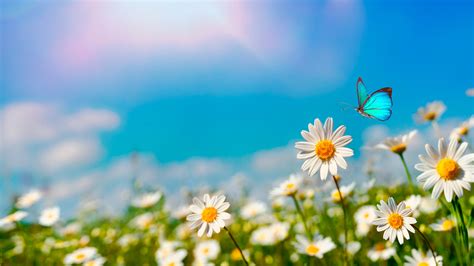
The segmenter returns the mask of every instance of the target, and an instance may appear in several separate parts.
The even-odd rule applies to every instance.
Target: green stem
[[[437,254],[435,252],[426,236],[419,230],[419,228],[414,225],[413,226],[414,228],[419,234],[422,238],[428,247],[431,252],[433,257],[435,261],[436,266],[438,266],[438,262],[436,258],[437,256]]]
[[[467,265],[471,265],[470,261],[470,257],[469,242],[468,233],[461,205],[457,196],[456,195],[452,201],[452,203],[457,221],[457,228],[459,233],[461,237],[462,242],[465,252],[469,255],[466,258]]]
[[[249,264],[245,257],[245,256],[242,250],[236,241],[234,237],[228,228],[224,226],[225,231],[226,230],[235,246],[237,248],[240,253],[243,260],[245,264],[246,265],[248,266]]]
[[[339,194],[340,199],[342,208],[343,210],[343,216],[344,236],[344,265],[348,265],[348,260],[347,256],[348,252],[347,253],[348,239],[348,230],[346,220],[346,209],[344,199],[337,180],[335,176],[333,176],[333,179],[334,181]]]
[[[292,198],[298,213],[301,218],[303,225],[305,229],[305,231],[310,241],[313,237],[309,228],[307,225],[306,221],[306,217],[304,213],[299,204],[299,203],[294,194],[290,196]]]
[[[399,155],[400,157],[405,170],[405,171],[408,181],[411,191],[414,192],[414,187],[412,177],[410,173],[404,157],[402,153],[399,153]]]

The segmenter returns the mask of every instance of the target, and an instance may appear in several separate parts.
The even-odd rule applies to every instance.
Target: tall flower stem
[[[226,230],[228,234],[235,246],[237,248],[240,253],[243,260],[245,264],[246,265],[248,266],[249,264],[245,257],[245,256],[242,250],[236,241],[234,237],[228,228],[224,226],[225,231]]]
[[[294,194],[290,196],[292,198],[298,213],[301,218],[303,225],[305,229],[305,231],[309,239],[312,239],[312,235],[311,232],[308,227],[306,221],[306,217],[295,195]]]
[[[412,225],[416,231],[422,238],[425,243],[428,247],[431,252],[433,257],[435,261],[436,266],[438,266],[438,262],[436,258],[437,256],[437,254],[435,252],[426,236],[419,230],[419,228],[414,225]]]
[[[403,154],[404,153],[399,153],[400,158],[404,167],[405,171],[408,181],[411,191],[414,192],[414,189],[412,177],[410,173],[404,157]]]
[[[348,252],[347,253],[348,239],[348,231],[346,219],[347,214],[346,212],[346,208],[343,196],[341,191],[339,185],[338,181],[334,175],[332,176],[339,194],[340,199],[342,208],[343,210],[343,216],[344,236],[344,265],[348,265],[348,260],[347,256]]]
[[[468,233],[461,205],[460,206],[459,200],[457,196],[456,195],[452,201],[452,203],[457,222],[457,229],[459,233],[462,244],[466,253],[470,255],[469,248],[469,242]],[[470,256],[466,256],[468,265],[470,265]]]

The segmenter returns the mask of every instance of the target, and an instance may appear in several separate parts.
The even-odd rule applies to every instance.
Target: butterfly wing
[[[391,109],[393,104],[392,99],[392,89],[388,87],[387,88],[383,88],[376,91],[369,95],[363,104],[361,110],[364,113],[369,117],[377,119],[381,121],[385,121],[389,119],[392,113]]]
[[[358,101],[358,106],[361,107],[363,103],[367,100],[368,96],[368,95],[365,84],[364,83],[362,79],[359,76],[356,86]]]

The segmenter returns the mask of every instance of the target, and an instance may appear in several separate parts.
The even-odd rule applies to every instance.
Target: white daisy
[[[374,148],[386,150],[388,150],[394,153],[398,154],[402,154],[407,148],[408,144],[415,135],[416,135],[417,131],[413,130],[406,134],[394,137],[387,138],[381,143],[377,144]]]
[[[354,255],[355,254],[359,251],[361,247],[361,243],[357,241],[352,241],[350,242],[349,242],[347,246],[347,250],[350,255]]]
[[[356,234],[359,236],[366,236],[372,226],[372,221],[376,218],[376,214],[375,213],[376,209],[375,207],[370,205],[360,207],[356,212],[355,211],[354,218],[357,224],[356,230]]]
[[[68,236],[77,235],[80,231],[82,229],[82,225],[78,222],[73,222],[66,225],[66,226],[60,229],[60,233],[64,236]]]
[[[431,196],[425,196],[427,197],[422,197],[421,200],[419,207],[419,210],[423,213],[427,214],[431,214],[435,212],[440,208],[440,204],[437,200],[430,197]]]
[[[319,169],[321,181],[327,178],[328,172],[332,175],[337,175],[338,166],[346,170],[347,164],[344,157],[348,157],[353,156],[353,150],[349,148],[344,147],[352,141],[352,136],[344,136],[346,128],[345,126],[340,126],[333,132],[333,118],[327,118],[323,128],[323,126],[319,119],[315,120],[314,125],[310,124],[308,126],[309,131],[302,130],[301,134],[306,141],[297,142],[294,147],[299,150],[297,157],[299,159],[305,160],[301,168],[302,170],[307,172],[312,177]]]
[[[289,179],[283,182],[277,187],[273,189],[269,194],[273,197],[279,197],[294,196],[298,191],[299,187],[300,187],[303,180],[302,176],[291,174],[293,175],[290,175]]]
[[[159,191],[155,191],[157,192],[147,193],[143,194],[139,196],[132,200],[132,204],[134,207],[141,208],[147,208],[151,207],[157,203],[161,198],[162,197],[162,193]]]
[[[351,194],[355,186],[355,184],[354,182],[347,186],[341,186],[340,189],[341,194],[337,189],[332,190],[331,195],[331,197],[332,201],[336,203],[341,201],[341,195],[342,193],[342,198],[344,199]]]
[[[259,215],[263,214],[267,211],[267,207],[265,203],[260,201],[253,201],[248,203],[242,207],[240,213],[242,217],[242,218],[247,219],[253,218]]]
[[[162,240],[164,241],[160,241],[160,245],[158,249],[155,254],[156,261],[161,261],[163,260],[172,254],[180,244],[178,241],[174,241]]]
[[[418,217],[420,212],[419,211],[419,207],[422,201],[422,197],[419,195],[410,195],[405,201],[406,208],[410,208],[413,212],[413,216],[416,217]]]
[[[196,198],[193,199],[193,203],[189,209],[192,213],[187,216],[187,220],[191,222],[191,228],[193,229],[199,227],[198,236],[200,237],[207,231],[207,236],[210,237],[212,236],[213,232],[219,233],[221,228],[225,227],[225,220],[229,220],[231,217],[230,213],[225,212],[230,206],[229,202],[225,202],[226,197],[223,195],[218,195],[210,197],[209,194],[205,194],[202,202],[200,199]]]
[[[457,140],[451,139],[447,148],[443,137],[438,142],[438,152],[430,145],[426,143],[425,148],[428,156],[419,155],[419,158],[422,163],[416,164],[415,168],[423,173],[418,176],[417,180],[425,185],[422,187],[427,190],[433,187],[432,197],[437,199],[443,191],[447,201],[451,202],[454,192],[458,198],[463,196],[463,189],[470,190],[471,187],[469,182],[474,182],[474,166],[471,164],[474,160],[474,153],[463,155],[467,148],[468,144],[464,142],[458,146]]]
[[[75,264],[80,264],[90,260],[96,256],[97,254],[97,249],[92,247],[86,247],[75,250],[74,252],[67,254],[65,258],[64,259],[64,264],[68,265]]]
[[[215,240],[206,240],[208,241],[203,241],[198,243],[195,248],[193,252],[194,253],[194,257],[198,260],[205,261],[212,260],[216,259],[220,252],[220,247],[219,243]]]
[[[59,219],[60,215],[60,211],[59,207],[52,207],[43,210],[39,218],[39,224],[45,226],[51,226],[55,224]]]
[[[431,228],[435,231],[450,231],[454,228],[456,227],[456,221],[450,217],[446,217],[448,218],[443,218],[438,220],[437,222],[430,225]]]
[[[378,210],[376,210],[377,218],[373,220],[372,224],[376,225],[378,233],[384,230],[383,239],[388,240],[393,243],[397,237],[399,243],[403,244],[405,237],[408,241],[410,238],[408,231],[415,233],[415,229],[411,226],[417,222],[415,218],[408,216],[412,214],[412,210],[406,207],[405,203],[402,202],[396,205],[395,201],[391,196],[388,201],[388,204],[381,200],[379,205],[377,205]]]
[[[253,231],[250,240],[252,244],[259,245],[270,246],[275,244],[287,238],[289,229],[289,223],[284,223],[277,222],[267,226],[261,227]]]
[[[163,260],[158,261],[158,265],[163,266],[184,266],[183,260],[187,255],[187,251],[183,249],[182,249],[175,251],[170,254],[165,258],[161,259]]]
[[[313,256],[319,258],[323,258],[324,254],[336,248],[336,246],[332,240],[328,237],[325,238],[320,235],[316,234],[311,240],[301,235],[296,235],[296,241],[294,245],[296,249],[300,254],[304,254],[309,256]]]
[[[424,255],[420,252],[414,249],[412,249],[411,254],[411,256],[405,256],[405,266],[431,266],[442,265],[442,260],[443,260],[441,256],[436,256],[436,259],[430,251],[429,250],[428,254]],[[437,260],[438,264],[436,262]]]
[[[102,257],[99,257],[92,259],[84,263],[83,262],[83,266],[101,266],[105,264],[106,260],[106,259]]]
[[[380,260],[386,261],[387,260],[396,254],[396,250],[391,246],[387,244],[389,243],[383,243],[381,242],[376,244],[373,248],[369,250],[367,254],[370,260],[374,262]]]
[[[154,222],[154,217],[152,213],[148,212],[139,215],[132,219],[130,222],[132,226],[141,230],[151,229],[150,228]]]
[[[33,189],[31,190],[25,194],[19,197],[16,203],[16,207],[21,209],[23,208],[27,208],[31,206],[40,200],[42,196],[42,194],[39,190],[35,189]]]
[[[13,213],[12,213],[1,219],[0,220],[0,228],[8,227],[13,226],[14,222],[18,222],[25,218],[28,214],[27,212],[23,211],[17,211]]]
[[[425,107],[420,107],[417,111],[415,115],[415,120],[420,123],[427,122],[431,122],[436,120],[445,112],[446,108],[446,107],[443,102],[439,101],[429,102]]]
[[[462,138],[467,136],[470,130],[470,129],[474,127],[474,116],[471,116],[468,120],[463,122],[460,126],[452,130],[451,135],[450,133],[450,138],[454,138],[459,141],[462,141]]]

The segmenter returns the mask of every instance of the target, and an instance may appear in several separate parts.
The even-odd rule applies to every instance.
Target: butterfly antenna
[[[352,109],[356,108],[352,105],[344,102],[340,102],[339,105],[341,106],[341,110],[344,111],[349,110],[347,109]]]

